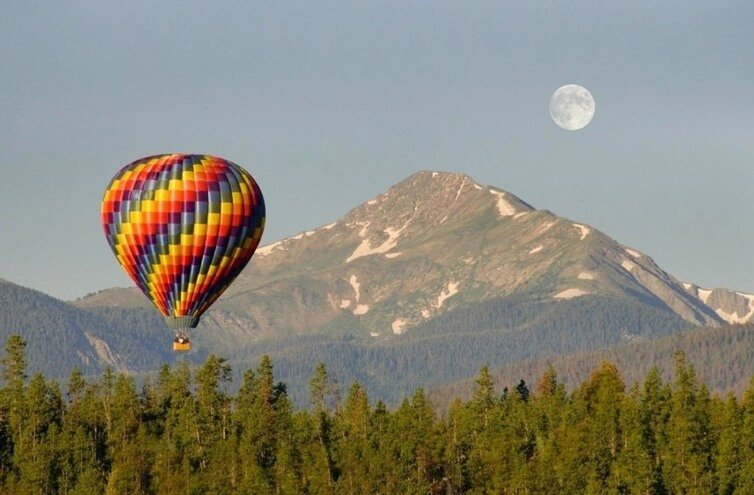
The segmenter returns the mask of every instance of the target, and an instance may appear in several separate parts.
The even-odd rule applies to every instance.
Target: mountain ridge
[[[349,314],[367,321],[363,334],[399,334],[464,300],[464,292],[471,300],[507,296],[534,277],[557,276],[551,296],[562,299],[591,294],[627,296],[670,310],[695,325],[748,322],[754,315],[754,297],[720,288],[709,301],[662,269],[650,257],[613,239],[591,226],[560,217],[547,210],[537,210],[528,203],[503,189],[482,185],[466,174],[421,170],[353,209],[336,221],[260,247],[250,265],[217,304],[218,308],[247,317],[246,323],[268,332],[273,325],[296,333],[343,320]],[[298,320],[307,320],[305,327],[288,318],[268,318],[275,305],[266,300],[275,295],[288,298],[287,308],[297,308]],[[381,271],[414,275],[400,287],[378,275]],[[108,305],[102,296],[75,301],[78,306]],[[268,309],[250,312],[243,309],[261,295]],[[489,246],[500,238],[506,238],[510,249]],[[141,305],[129,296],[119,304]],[[436,251],[447,251],[449,256],[438,256]],[[374,317],[378,310],[390,316]],[[309,285],[310,290],[305,294],[300,287]],[[566,252],[570,259],[561,261]],[[499,269],[509,265],[515,269]]]

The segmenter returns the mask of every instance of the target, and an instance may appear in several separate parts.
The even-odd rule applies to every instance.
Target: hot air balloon
[[[265,223],[265,207],[261,190],[251,175],[241,167],[224,159],[208,155],[166,154],[143,158],[126,165],[114,177],[105,191],[101,207],[101,220],[108,243],[125,271],[164,316],[168,326],[176,331],[173,348],[181,351],[190,349],[189,329],[196,327],[201,316],[228,287],[248,263],[260,241]]]

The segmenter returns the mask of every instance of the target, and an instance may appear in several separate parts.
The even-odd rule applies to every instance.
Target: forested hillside
[[[170,341],[170,335],[158,314],[152,310],[115,308],[102,309],[98,308],[81,309],[37,291],[8,282],[0,280],[0,341],[5,342],[11,333],[22,334],[28,343],[27,353],[30,369],[55,378],[64,378],[75,367],[87,374],[100,374],[107,365],[123,371],[155,370],[164,362],[173,362],[173,353],[165,343]]]
[[[305,336],[280,341],[262,342],[240,349],[228,356],[233,365],[242,368],[268,354],[277,363],[281,378],[289,384],[289,392],[297,404],[306,404],[308,378],[316,362],[324,362],[341,384],[357,380],[375,397],[394,405],[418,387],[428,387],[473,376],[485,364],[496,367],[508,365],[523,359],[592,350],[636,340],[651,340],[688,329],[690,325],[671,313],[625,300],[587,296],[568,301],[538,300],[524,294],[460,308],[430,321],[397,338],[363,339],[347,334],[337,338],[322,336]]]
[[[700,328],[651,341],[636,341],[609,348],[566,355],[556,355],[522,360],[490,371],[497,383],[509,385],[520,378],[529,382],[535,380],[550,368],[555,370],[568,391],[573,390],[588,377],[591,371],[602,362],[608,361],[616,364],[628,385],[642,382],[653,367],[658,369],[665,380],[673,379],[674,356],[677,351],[682,351],[694,366],[700,379],[714,392],[723,394],[731,392],[741,395],[749,386],[750,377],[754,374],[754,324]],[[470,378],[430,388],[430,395],[443,407],[456,397],[467,399],[471,396],[474,386],[474,379]]]
[[[675,380],[670,384],[654,369],[642,383],[627,388],[616,366],[602,363],[570,394],[552,370],[547,370],[533,386],[522,381],[499,394],[486,367],[480,371],[470,400],[454,402],[445,416],[440,416],[420,388],[393,409],[371,401],[361,384],[353,383],[342,396],[337,394],[323,364],[312,370],[310,408],[294,408],[283,384],[275,381],[272,362],[264,356],[255,370],[246,370],[238,393],[229,393],[231,371],[227,362],[212,355],[196,370],[184,363],[163,369],[138,388],[131,377],[107,370],[99,380],[86,381],[79,372],[73,372],[64,388],[40,375],[26,378],[23,339],[15,335],[8,340],[2,366],[3,387],[0,391],[0,492],[7,494],[253,494],[408,494],[513,493],[544,494],[617,493],[654,494],[754,494],[754,380],[742,397],[711,395],[681,352],[675,356]]]

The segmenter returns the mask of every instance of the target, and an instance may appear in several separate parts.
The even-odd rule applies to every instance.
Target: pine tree
[[[60,470],[58,485],[61,494],[76,493],[76,487],[79,486],[79,492],[85,488],[92,493],[101,493],[104,489],[101,473],[101,466],[98,461],[97,454],[104,451],[103,445],[98,445],[96,433],[101,427],[92,416],[92,412],[98,409],[91,404],[91,394],[88,389],[89,387],[80,370],[75,368],[69,376],[67,397],[68,401],[68,407],[64,414],[59,446]]]
[[[338,484],[339,492],[351,494],[374,492],[369,483],[369,460],[373,455],[370,444],[370,419],[371,413],[366,392],[357,381],[350,386],[343,408],[338,412],[336,423],[338,427],[336,432],[338,457],[337,462],[339,475]]]
[[[27,342],[19,335],[14,334],[9,336],[5,346],[5,356],[0,359],[0,367],[2,367],[2,378],[5,385],[0,396],[2,408],[4,412],[3,416],[7,418],[7,423],[11,435],[14,439],[20,437],[23,418],[25,398],[24,384],[27,377],[26,373],[27,363],[25,352]]]
[[[319,362],[316,367],[315,372],[310,383],[310,401],[312,408],[312,418],[317,447],[313,454],[318,464],[325,463],[328,487],[332,488],[338,475],[338,470],[333,457],[332,439],[333,421],[329,408],[328,399],[331,394],[332,385],[324,362]]]
[[[186,361],[182,361],[172,370],[166,366],[160,371],[155,392],[158,401],[162,426],[162,431],[155,446],[153,480],[154,492],[161,494],[183,494],[190,490],[191,464],[191,447],[193,443],[192,421],[195,409],[195,400],[191,392],[191,373]]]
[[[196,407],[194,431],[192,442],[194,455],[191,461],[197,472],[192,485],[195,490],[206,492],[220,493],[233,488],[237,481],[234,469],[227,469],[230,466],[212,462],[213,457],[221,455],[227,459],[230,455],[228,451],[231,427],[231,399],[226,391],[231,379],[231,369],[225,360],[211,353],[196,373]]]
[[[743,427],[742,412],[735,396],[731,393],[727,397],[722,414],[722,424],[715,462],[719,485],[717,491],[718,495],[732,495],[739,483],[739,477],[742,466],[742,431]]]
[[[26,397],[20,435],[15,442],[16,447],[13,461],[18,470],[18,483],[19,491],[24,492],[47,494],[57,493],[57,480],[60,467],[57,456],[60,426],[62,418],[62,401],[58,387],[49,385],[41,374],[35,374],[30,380]]]
[[[663,456],[664,479],[667,487],[671,493],[705,494],[715,491],[713,472],[712,453],[713,445],[709,413],[709,398],[706,387],[698,385],[693,368],[687,361],[684,353],[676,353],[676,382],[671,401],[671,408],[668,424],[668,440]]]
[[[274,380],[272,363],[269,356],[264,355],[255,373],[247,372],[244,377],[244,382],[239,393],[238,406],[235,414],[240,433],[239,444],[239,454],[242,459],[240,489],[242,493],[273,493],[275,487],[279,429],[277,414],[277,403],[285,394],[285,387],[280,384],[276,385]],[[287,408],[287,404],[282,403],[288,399],[282,399],[281,404]]]
[[[141,423],[141,407],[138,395],[133,380],[121,374],[115,380],[114,389],[111,399],[110,422],[111,426],[108,437],[109,449],[112,460],[112,464],[106,487],[106,495],[147,494],[151,492],[152,451],[150,451],[151,441],[147,433],[147,429]]]
[[[559,382],[555,370],[550,366],[543,374],[535,388],[535,396],[531,407],[532,427],[534,431],[536,446],[536,453],[529,462],[533,489],[537,493],[546,493],[559,484],[553,468],[559,454],[557,434],[565,411],[568,406],[568,398],[563,384]]]
[[[441,480],[443,471],[440,459],[439,443],[441,436],[437,431],[435,424],[435,414],[432,406],[426,397],[422,389],[417,389],[410,401],[406,399],[395,412],[392,424],[393,431],[391,435],[393,443],[392,450],[395,461],[395,469],[390,477],[393,486],[397,488],[393,493],[431,493],[437,489],[437,480]]]

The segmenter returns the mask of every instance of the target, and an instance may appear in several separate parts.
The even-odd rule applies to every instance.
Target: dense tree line
[[[363,387],[356,382],[340,394],[322,363],[313,371],[309,409],[296,409],[290,401],[284,384],[275,381],[271,360],[264,356],[256,369],[246,371],[236,394],[230,392],[231,369],[225,360],[211,355],[195,369],[184,362],[164,369],[137,387],[132,377],[106,370],[99,380],[87,381],[79,371],[72,372],[64,389],[40,375],[26,376],[25,342],[20,336],[9,337],[1,364],[3,387],[0,391],[0,494],[459,494],[749,494],[754,493],[754,381],[742,398],[712,396],[681,353],[677,354],[675,380],[668,384],[655,369],[641,383],[627,389],[615,365],[603,363],[570,394],[550,368],[533,387],[524,382],[498,393],[487,367],[481,369],[471,399],[456,402],[440,417],[421,389],[390,410],[381,402],[371,403]]]
[[[642,381],[653,367],[658,367],[664,380],[673,380],[674,354],[680,349],[695,368],[699,379],[706,384],[710,391],[724,394],[731,391],[740,396],[745,392],[754,373],[754,323],[730,325],[716,327],[702,327],[654,340],[637,339],[625,344],[597,350],[566,355],[552,354],[542,357],[519,360],[502,367],[490,366],[493,377],[498,381],[507,382],[509,376],[534,382],[550,367],[556,369],[560,380],[569,391],[577,388],[601,362],[609,361],[618,367],[627,386]],[[470,398],[475,384],[471,372],[468,379],[449,381],[438,386],[430,387],[428,391],[436,406],[446,407],[450,397]]]

